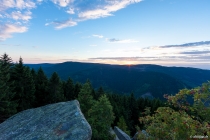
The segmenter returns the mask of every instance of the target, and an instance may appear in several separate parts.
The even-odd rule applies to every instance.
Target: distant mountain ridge
[[[32,68],[37,69],[41,66],[48,77],[50,77],[53,72],[57,72],[62,80],[66,80],[69,76],[75,82],[79,82],[84,83],[88,79],[90,80],[94,88],[99,88],[101,85],[106,91],[121,94],[130,94],[132,91],[136,97],[140,97],[142,95],[149,92],[153,96],[156,98],[163,98],[163,94],[173,94],[177,93],[181,89],[186,88],[190,88],[198,86],[210,79],[210,70],[204,70],[195,68],[175,67],[167,67],[156,65],[149,64],[133,65],[129,66],[123,65],[118,65],[102,64],[92,63],[70,62],[63,62],[65,63],[53,64],[25,64]]]

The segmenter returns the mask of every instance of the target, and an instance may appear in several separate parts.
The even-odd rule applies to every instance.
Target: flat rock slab
[[[37,108],[26,110],[16,114],[0,124],[0,140],[91,140],[92,132],[91,128],[80,109],[79,102],[76,100],[72,100],[74,101],[62,102],[48,105]]]

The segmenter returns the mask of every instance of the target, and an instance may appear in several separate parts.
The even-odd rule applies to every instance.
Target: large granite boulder
[[[91,140],[92,132],[91,128],[89,124],[84,117],[80,109],[79,102],[76,100],[73,101],[63,102],[48,105],[33,109],[26,110],[19,113],[11,117],[4,122],[0,124],[0,140],[62,140]]]
[[[117,136],[120,140],[131,140],[130,135],[129,137],[126,133],[116,126],[114,127],[114,131]]]

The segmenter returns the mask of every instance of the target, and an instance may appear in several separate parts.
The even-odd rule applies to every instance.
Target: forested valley
[[[121,125],[128,134],[133,135],[136,133],[136,126],[142,127],[141,126],[138,120],[145,108],[147,107],[151,107],[153,113],[159,106],[165,106],[164,102],[158,99],[151,100],[147,99],[141,98],[136,99],[131,92],[129,96],[107,93],[104,92],[102,87],[95,89],[92,87],[90,81],[87,79],[86,83],[80,83],[72,81],[70,77],[65,81],[61,81],[58,74],[54,72],[49,79],[47,77],[41,67],[36,71],[34,69],[30,69],[28,66],[24,66],[22,57],[20,58],[18,63],[13,63],[11,58],[6,54],[3,54],[0,59],[0,105],[0,121],[2,122],[9,117],[19,112],[24,110],[49,104],[54,103],[73,100],[75,99],[79,100],[82,110],[85,116],[88,120],[92,120],[91,115],[88,115],[88,110],[94,105],[98,103],[95,109],[100,108],[98,107],[104,108],[100,104],[100,100],[106,100],[107,103],[110,104],[111,111],[113,111],[113,119],[111,119],[110,126],[114,126]],[[102,113],[100,117],[103,117]]]
[[[103,140],[112,139],[112,137],[109,133],[108,128],[115,126],[117,126],[129,135],[132,136],[138,131],[144,129],[153,137],[159,136],[157,137],[166,136],[162,138],[171,137],[166,131],[174,130],[170,134],[174,132],[179,132],[178,138],[184,131],[182,123],[189,124],[188,126],[192,124],[189,135],[196,134],[195,131],[194,125],[199,127],[199,134],[205,132],[209,134],[209,130],[204,129],[207,124],[208,126],[209,118],[208,114],[210,113],[209,106],[200,102],[209,101],[209,85],[207,84],[202,87],[191,90],[186,89],[179,92],[176,96],[164,95],[168,102],[157,99],[135,98],[133,93],[126,95],[122,95],[104,92],[103,87],[96,89],[92,87],[91,82],[87,79],[85,83],[80,83],[71,79],[71,77],[64,81],[60,79],[59,75],[55,72],[48,78],[41,67],[37,70],[32,69],[22,63],[24,59],[20,58],[18,63],[13,63],[12,59],[5,53],[0,58],[0,122],[2,122],[11,116],[21,111],[32,108],[43,106],[49,104],[60,102],[69,101],[76,99],[79,101],[81,109],[85,117],[90,124],[93,132],[92,139],[99,139]],[[191,106],[192,104],[187,103],[186,98],[188,94],[193,96],[195,106]],[[169,122],[177,119],[178,116],[180,123],[174,124],[174,127],[168,127]],[[161,134],[156,132],[156,130],[162,125]],[[139,135],[139,139],[144,139],[146,135]],[[206,112],[197,113],[205,107]],[[172,136],[176,137],[177,133]],[[176,114],[178,110],[180,113]],[[200,131],[201,128],[204,131]]]

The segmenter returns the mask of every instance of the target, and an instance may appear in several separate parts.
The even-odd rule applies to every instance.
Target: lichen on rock
[[[76,100],[72,100],[74,101],[62,102],[48,105],[37,108],[31,109],[26,110],[18,113],[0,124],[0,140],[6,140],[10,139],[15,140],[57,140],[91,140],[92,132],[91,128],[80,109],[79,102]]]

